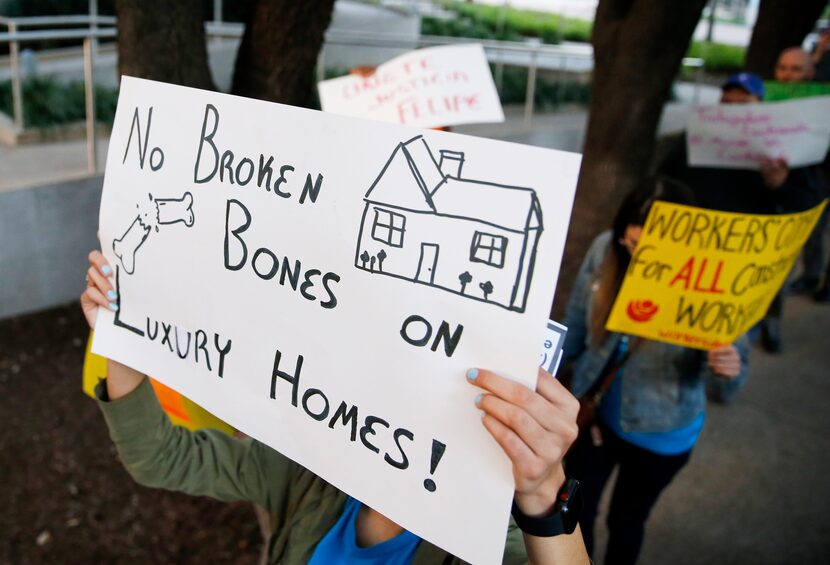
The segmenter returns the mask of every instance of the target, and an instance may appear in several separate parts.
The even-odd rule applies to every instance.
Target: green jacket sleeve
[[[211,497],[224,501],[247,500],[267,508],[280,501],[273,499],[285,496],[295,464],[278,453],[251,439],[239,439],[215,430],[200,430],[195,432],[173,425],[161,408],[149,380],[145,378],[139,386],[129,394],[114,401],[108,401],[104,380],[96,388],[96,396],[121,460],[129,473],[139,484]],[[266,481],[264,469],[268,469],[269,476]]]

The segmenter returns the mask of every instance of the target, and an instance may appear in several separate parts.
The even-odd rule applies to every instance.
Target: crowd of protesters
[[[607,521],[609,537],[605,563],[611,565],[636,563],[642,545],[649,513],[662,493],[690,459],[705,422],[707,397],[729,402],[748,376],[749,335],[708,352],[608,331],[604,327],[653,201],[661,200],[744,214],[773,214],[803,211],[816,205],[828,195],[827,166],[792,168],[784,159],[765,159],[757,171],[690,166],[685,135],[667,143],[651,175],[620,205],[611,229],[598,235],[585,256],[567,307],[565,323],[568,329],[559,381],[541,370],[535,392],[484,369],[471,369],[467,376],[471,386],[482,388],[483,424],[512,461],[516,487],[513,523],[509,531],[505,562],[586,563],[593,549],[599,499],[614,470],[618,470]],[[162,413],[145,376],[110,360],[107,380],[98,386],[97,397],[124,465],[144,484],[232,500],[249,500],[267,509],[274,527],[267,544],[267,558],[276,563],[455,563],[458,559],[414,536],[378,512],[352,498],[263,444],[210,431],[191,432],[172,426]],[[801,272],[787,291],[813,293],[816,301],[827,303],[830,274],[823,236],[828,222],[825,212],[804,250]],[[777,82],[799,82],[828,77],[830,33],[824,31],[813,54],[796,47],[782,51],[774,72]],[[81,301],[91,327],[99,309],[111,307],[112,271],[99,252],[90,255],[89,282]],[[758,76],[743,72],[728,78],[722,85],[721,104],[762,103],[765,85]],[[571,488],[568,477],[578,479],[584,503],[578,525],[552,527],[550,518],[570,509],[561,503],[562,489]],[[781,291],[761,324],[761,344],[771,352],[782,351],[780,319],[785,290]],[[575,398],[591,399],[594,412],[577,427],[579,406]]]

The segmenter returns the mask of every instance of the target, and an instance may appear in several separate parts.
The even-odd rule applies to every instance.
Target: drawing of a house
[[[399,143],[365,196],[365,204],[356,251],[355,266],[363,270],[427,285],[520,312],[524,311],[532,277],[537,243],[543,227],[541,206],[533,189],[463,178],[462,172],[465,156],[463,152],[443,150],[436,156],[421,135],[405,142]]]

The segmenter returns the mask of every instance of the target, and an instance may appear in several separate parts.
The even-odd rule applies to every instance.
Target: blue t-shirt
[[[624,377],[624,371],[621,367],[604,396],[599,408],[599,415],[602,419],[616,435],[625,441],[654,453],[662,455],[676,455],[690,451],[695,444],[702,430],[705,420],[705,412],[701,412],[690,424],[675,430],[649,433],[641,432],[626,432],[622,430],[621,423],[622,381]],[[627,350],[628,344],[628,337],[624,335],[612,357],[621,358]]]
[[[373,546],[364,548],[357,545],[355,523],[362,504],[349,496],[342,514],[336,523],[323,538],[316,547],[308,565],[330,565],[334,564],[353,565],[378,565],[382,564],[397,565],[408,565],[411,561],[421,539],[414,534],[405,530],[397,536],[386,541]]]

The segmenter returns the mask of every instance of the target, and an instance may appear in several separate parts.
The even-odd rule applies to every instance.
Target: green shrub
[[[743,68],[745,55],[745,48],[726,44],[701,42],[696,41],[691,44],[687,54],[690,57],[696,57],[704,59],[704,66],[705,70],[715,73],[728,73],[740,71]]]
[[[455,12],[456,16],[455,20],[445,20],[429,17],[422,18],[422,33],[429,35],[460,36],[481,39],[520,40],[529,37],[537,38],[548,44],[557,44],[564,40],[585,42],[590,41],[592,22],[539,11],[518,9],[509,7],[505,9],[503,25],[499,25],[503,8],[499,6],[472,4],[460,2],[446,2],[441,5],[446,9]]]
[[[24,80],[22,87],[24,122],[25,127],[46,127],[85,120],[85,106],[84,85],[80,82],[62,82],[50,77],[38,77]],[[95,86],[96,117],[98,122],[111,123],[114,118],[118,94],[116,89]],[[10,81],[0,82],[0,110],[10,116],[13,114],[13,108]]]
[[[537,74],[536,87],[534,98],[534,104],[537,109],[550,109],[555,108],[562,104],[587,104],[590,98],[591,84],[573,80],[567,81],[558,81],[541,74]],[[515,67],[507,67],[503,69],[502,86],[500,97],[502,104],[524,104],[526,99],[527,69]]]

